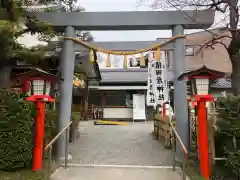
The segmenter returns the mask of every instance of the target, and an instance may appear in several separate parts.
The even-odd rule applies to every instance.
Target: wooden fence
[[[165,148],[171,148],[172,142],[171,144],[172,138],[172,132],[171,127],[169,123],[169,117],[163,117],[159,115],[154,115],[154,129],[153,133],[156,139],[162,142],[163,143]],[[208,110],[208,132],[209,152],[209,156],[211,163],[211,164],[215,164],[215,159],[214,161],[215,155],[215,138],[216,122],[217,115],[215,107],[211,103]],[[189,128],[190,135],[189,141],[190,146],[195,140],[196,142],[197,138],[192,138],[193,133],[194,135],[194,130],[196,135],[197,133],[197,117],[195,117],[195,122],[191,124],[192,118],[191,120],[189,119]],[[175,117],[172,122],[174,126],[176,123]],[[192,128],[193,124],[195,128]]]
[[[171,127],[169,123],[169,117],[163,117],[159,115],[155,115],[154,120],[154,132],[153,132],[156,139],[159,140],[164,143],[164,147],[167,148],[171,148],[171,146],[172,132]],[[175,120],[173,120],[173,124],[175,125]]]

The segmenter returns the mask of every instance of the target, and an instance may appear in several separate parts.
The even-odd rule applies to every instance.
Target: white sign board
[[[146,120],[145,104],[145,96],[142,94],[133,94],[133,121],[136,120]]]

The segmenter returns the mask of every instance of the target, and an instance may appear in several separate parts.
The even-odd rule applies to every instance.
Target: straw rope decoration
[[[138,49],[134,51],[117,51],[109,50],[91,45],[88,43],[76,38],[72,37],[64,37],[65,40],[72,40],[74,43],[79,44],[80,44],[85,47],[90,49],[90,62],[94,63],[94,51],[103,53],[107,54],[106,65],[106,67],[111,67],[110,56],[111,55],[123,55],[124,57],[124,68],[127,68],[127,55],[135,55],[141,53],[140,64],[140,66],[145,66],[145,60],[143,54],[145,52],[156,50],[156,60],[159,61],[160,61],[160,49],[161,47],[166,45],[177,39],[181,38],[185,38],[185,35],[180,35],[172,37],[165,41],[157,44],[151,47],[147,48]]]

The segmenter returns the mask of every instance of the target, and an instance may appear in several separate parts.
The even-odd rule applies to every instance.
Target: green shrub
[[[23,100],[24,95],[11,91],[6,91],[0,90],[0,145],[0,170],[12,170],[25,167],[31,165],[32,158],[33,140],[34,127],[33,126],[35,111],[35,107],[34,103],[28,102]],[[44,146],[57,134],[57,112],[46,108],[45,115],[45,129]]]
[[[217,124],[218,129],[216,133],[216,148],[216,153],[218,157],[226,157],[227,159],[225,163],[224,164],[225,168],[227,167],[232,173],[238,176],[239,176],[240,172],[240,96],[227,96],[229,97],[217,99],[217,106],[219,113]]]
[[[24,101],[24,95],[19,93],[8,90],[0,90],[0,170],[13,170],[25,167],[31,165],[32,159],[33,141],[34,125],[35,107],[34,103]],[[46,105],[45,114],[45,127],[44,146],[52,140],[56,136],[57,132],[57,122],[58,116],[57,111],[52,110]],[[76,134],[77,126],[79,120],[73,112],[72,117],[75,127],[71,126],[71,130],[72,135]],[[54,143],[53,152],[53,156],[55,153],[55,145]]]
[[[33,103],[23,102],[22,98],[20,93],[4,90],[0,90],[0,150],[0,170],[8,170],[20,168],[24,167],[31,163],[32,155],[32,141],[33,123],[31,115],[31,110],[33,107]]]
[[[58,116],[57,112],[50,109],[46,109],[45,116],[45,132],[44,136],[45,140],[44,139],[45,143],[48,143],[50,141],[56,136],[57,132],[57,122]]]
[[[58,116],[57,111],[52,110],[50,109],[46,109],[45,114],[45,124],[44,141],[44,148],[57,134],[57,122]],[[56,144],[57,143],[53,144],[52,155],[53,156],[57,155],[56,154]],[[44,154],[46,158],[48,154],[45,151]]]
[[[78,104],[72,104],[72,112],[79,112],[80,110],[80,105]]]

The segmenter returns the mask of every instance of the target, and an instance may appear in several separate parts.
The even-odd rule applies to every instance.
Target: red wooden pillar
[[[45,103],[42,101],[38,101],[34,104],[36,105],[36,109],[35,126],[35,133],[34,142],[33,159],[33,165],[32,170],[35,171],[39,171],[42,167],[43,148],[44,130],[44,125],[45,111],[44,113]]]
[[[200,167],[201,173],[205,179],[209,180],[210,175],[209,158],[209,151],[208,140],[207,121],[206,101],[204,98],[200,98],[198,102],[197,116],[198,118],[198,139],[199,149],[200,163]]]

